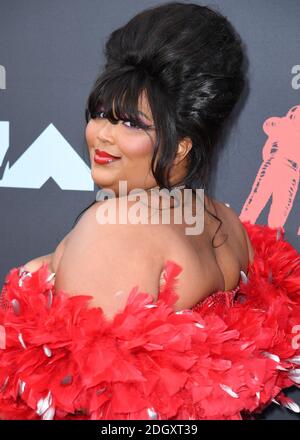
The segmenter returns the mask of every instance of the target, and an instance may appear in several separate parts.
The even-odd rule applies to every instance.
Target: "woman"
[[[208,195],[211,168],[224,128],[244,88],[243,53],[240,38],[227,19],[213,9],[195,4],[172,2],[145,10],[111,34],[105,48],[106,62],[104,70],[96,80],[87,102],[86,117],[86,137],[93,179],[100,190],[100,198],[83,211],[83,215],[53,253],[33,260],[18,268],[11,269],[3,285],[0,318],[0,418],[175,419],[238,419],[250,417],[275,399],[289,407],[298,410],[280,391],[297,382],[297,364],[300,353],[294,332],[300,310],[300,289],[299,254],[282,236],[283,228],[277,230],[240,221],[233,209]],[[164,205],[158,195],[163,188],[170,204],[166,211],[173,213],[168,224],[163,221]],[[190,218],[202,220],[199,234],[186,234]],[[188,209],[190,216],[177,223],[174,215]],[[141,223],[132,213],[141,210],[149,222]],[[138,201],[128,197],[131,193],[143,195]],[[117,220],[104,223],[105,213]],[[174,189],[177,197],[170,199],[168,191]],[[186,191],[191,191],[194,197],[185,198]],[[202,200],[199,188],[206,190]],[[126,183],[126,189],[120,188],[120,182]],[[197,211],[204,201],[204,211]]]

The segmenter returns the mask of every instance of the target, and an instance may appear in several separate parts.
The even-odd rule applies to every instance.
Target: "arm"
[[[23,265],[26,271],[27,270],[31,272],[35,272],[38,268],[42,266],[42,264],[47,263],[49,264],[49,268],[53,273],[52,266],[52,258],[54,254],[52,253],[49,254],[45,255],[31,260],[24,265]]]
[[[36,271],[38,268],[42,266],[42,264],[47,263],[49,264],[49,270],[52,272],[56,272],[59,262],[60,259],[64,250],[67,240],[70,234],[70,231],[60,242],[53,253],[50,253],[36,258],[31,260],[24,265],[25,270],[32,272]]]
[[[254,250],[249,237],[247,232],[244,228],[244,232],[247,244],[248,254],[249,263],[253,263],[254,257]]]

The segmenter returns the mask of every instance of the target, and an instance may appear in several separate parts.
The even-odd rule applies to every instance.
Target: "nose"
[[[96,130],[96,136],[98,140],[99,140],[101,144],[108,143],[114,143],[114,132],[115,128],[114,125],[116,124],[112,124],[109,120],[105,119],[107,120],[102,120],[98,125],[98,126]]]

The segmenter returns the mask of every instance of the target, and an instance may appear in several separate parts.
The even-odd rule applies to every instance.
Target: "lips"
[[[97,155],[97,157],[102,158],[114,159],[118,159],[121,157],[114,156],[102,150],[96,149],[95,150],[95,155]]]
[[[108,164],[113,163],[121,159],[120,157],[114,156],[104,151],[97,149],[95,149],[94,162],[100,165],[104,165]]]

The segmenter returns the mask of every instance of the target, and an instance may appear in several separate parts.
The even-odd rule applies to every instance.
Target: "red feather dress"
[[[161,288],[159,299],[155,303],[150,294],[132,288],[125,307],[110,320],[106,318],[101,308],[87,306],[91,297],[82,295],[72,296],[63,291],[54,292],[53,276],[46,263],[33,273],[24,270],[23,266],[12,268],[7,275],[2,289],[0,311],[0,419],[156,419],[161,420],[194,419],[240,419],[251,418],[274,401],[296,412],[300,412],[299,406],[281,391],[292,385],[300,386],[300,253],[284,239],[284,229],[243,222],[255,250],[254,260],[249,266],[248,277],[242,271],[238,287],[231,291],[217,291],[193,308],[175,312],[171,307],[176,301],[176,278],[182,268],[172,260],[165,263],[165,283]]]

